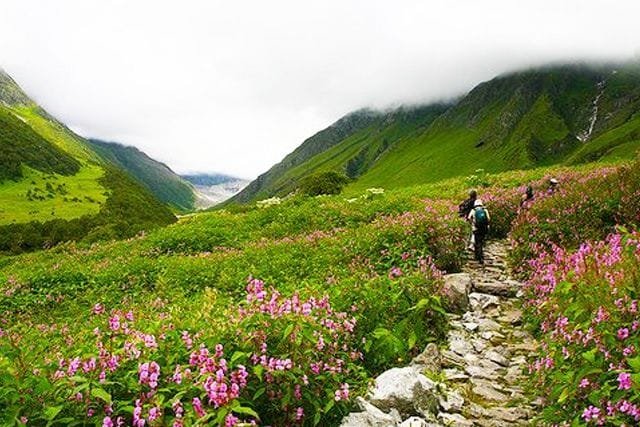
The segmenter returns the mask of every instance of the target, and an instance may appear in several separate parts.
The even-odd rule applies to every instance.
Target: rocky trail
[[[503,241],[488,242],[485,253],[486,260],[484,267],[472,260],[467,260],[462,273],[445,275],[445,287],[452,306],[459,314],[450,314],[451,329],[448,333],[447,342],[441,349],[432,343],[407,366],[386,371],[376,378],[375,383],[366,399],[358,398],[357,403],[360,412],[354,412],[345,417],[341,425],[358,427],[373,426],[429,427],[434,426],[531,426],[531,419],[535,414],[538,401],[531,402],[521,386],[525,383],[527,358],[536,350],[537,344],[530,334],[521,327],[522,317],[518,299],[521,283],[510,278],[505,261],[506,247]]]

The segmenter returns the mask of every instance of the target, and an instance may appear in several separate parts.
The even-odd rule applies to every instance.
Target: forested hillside
[[[107,142],[90,138],[89,142],[96,151],[109,161],[129,173],[160,200],[178,210],[185,211],[194,209],[196,199],[193,186],[176,174],[166,165],[153,159],[138,149],[111,142]]]
[[[138,232],[176,221],[174,215],[146,189],[135,181],[116,164],[98,155],[87,141],[59,122],[32,101],[5,72],[0,71],[0,252],[18,252],[49,247],[60,242],[83,239],[95,240],[128,237]]]

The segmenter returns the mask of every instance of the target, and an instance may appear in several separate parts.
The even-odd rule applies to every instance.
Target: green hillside
[[[394,188],[439,180],[472,173],[478,169],[495,172],[556,164],[573,164],[602,159],[631,158],[640,146],[640,66],[635,63],[608,65],[567,65],[541,68],[503,75],[478,85],[466,95],[448,106],[437,104],[411,108],[405,107],[385,113],[369,111],[352,113],[310,139],[246,188],[232,201],[245,202],[288,193],[297,188],[300,179],[315,172],[334,170],[355,179],[346,190],[354,193],[370,187]],[[310,141],[322,140],[328,131],[333,137],[329,143],[312,145],[316,150],[309,150]],[[357,124],[340,133],[334,131],[357,118]]]
[[[130,147],[115,143],[102,141],[90,138],[90,143],[94,149],[109,161],[127,172],[135,178],[159,199],[177,210],[186,211],[194,209],[195,196],[193,187],[164,164],[153,159],[134,147]]]
[[[246,187],[242,192],[232,198],[230,201],[245,202],[269,196],[275,193],[284,191],[292,186],[292,182],[283,179],[283,175],[293,168],[303,165],[315,156],[322,153],[372,124],[381,117],[381,114],[368,110],[360,110],[347,115],[330,126],[304,141],[298,148],[288,155],[279,163],[275,165],[268,171],[260,176]]]
[[[140,231],[176,221],[174,215],[146,189],[131,178],[116,164],[98,155],[87,142],[34,103],[6,73],[0,70],[0,252],[18,252],[43,248],[65,241],[87,238],[93,240],[128,237]]]

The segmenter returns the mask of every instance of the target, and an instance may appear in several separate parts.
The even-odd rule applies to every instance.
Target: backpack
[[[482,206],[474,208],[474,215],[475,225],[478,230],[486,232],[488,229],[489,222],[486,210]]]

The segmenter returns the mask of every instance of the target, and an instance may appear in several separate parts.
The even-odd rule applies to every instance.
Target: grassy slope
[[[144,153],[134,147],[129,147],[118,144],[95,140],[89,140],[93,148],[108,160],[117,165],[130,174],[162,201],[181,211],[188,211],[194,209],[195,197],[193,187],[176,174],[167,166],[149,157]]]
[[[43,222],[54,218],[63,219],[78,218],[87,215],[94,215],[98,213],[102,204],[106,201],[108,193],[99,181],[104,175],[104,170],[96,165],[86,165],[78,173],[72,176],[66,176],[54,174],[48,174],[29,168],[24,167],[23,178],[18,181],[9,181],[0,186],[0,225],[33,221]],[[45,196],[44,200],[30,200],[26,197],[29,191]],[[48,183],[52,185],[55,191],[51,192],[45,191]],[[58,186],[62,186],[63,190],[58,190]]]

